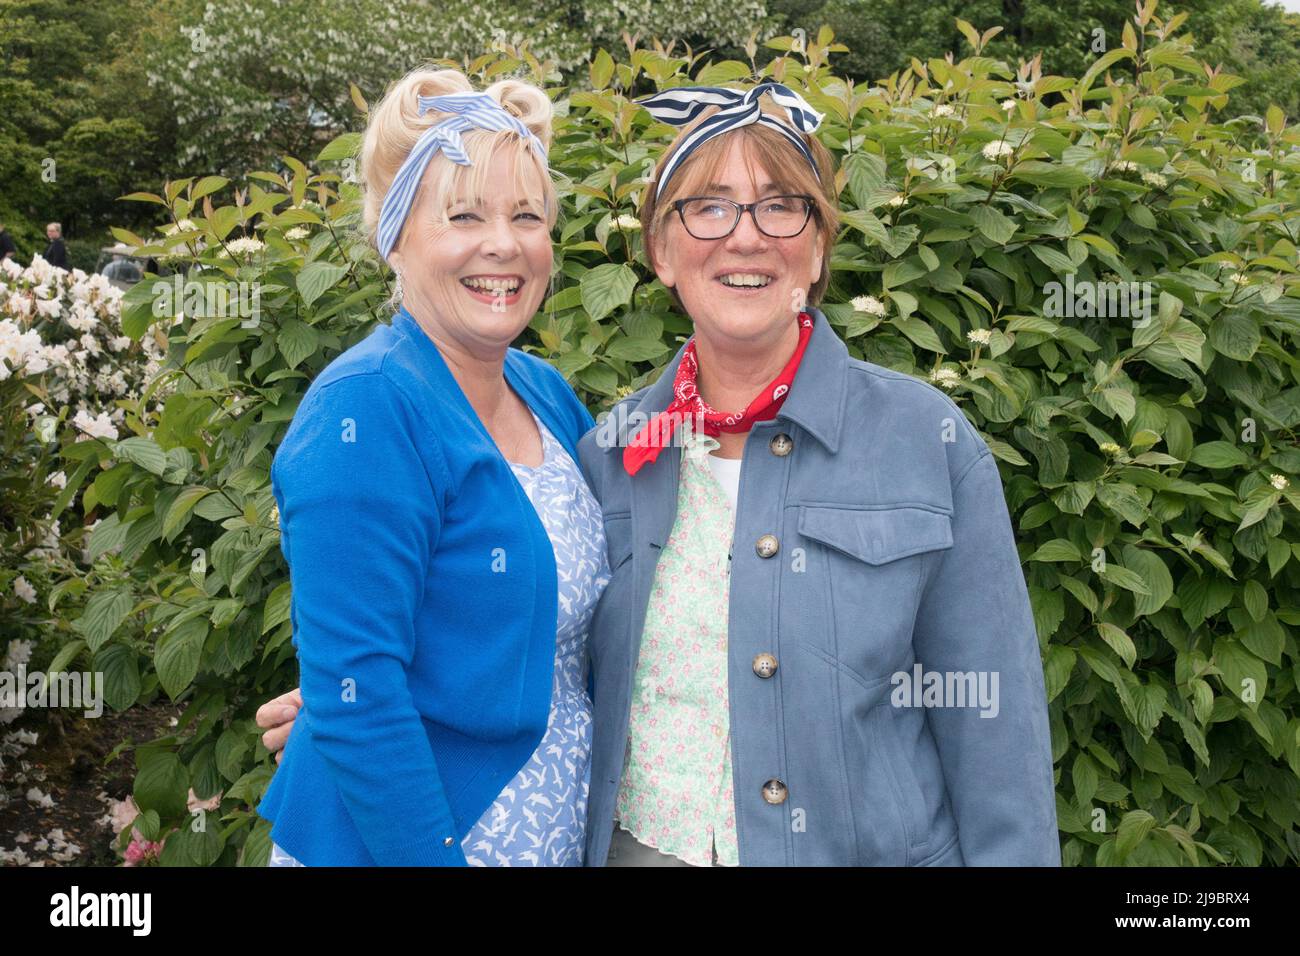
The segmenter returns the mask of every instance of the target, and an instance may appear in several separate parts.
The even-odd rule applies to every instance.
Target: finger
[[[262,735],[262,740],[264,745],[268,751],[278,752],[284,748],[292,727],[292,723],[285,725],[281,725],[268,731]]]

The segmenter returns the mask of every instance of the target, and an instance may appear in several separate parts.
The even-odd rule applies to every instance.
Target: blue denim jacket
[[[776,419],[755,425],[745,445],[734,534],[728,629],[730,731],[740,864],[744,865],[1060,865],[1049,727],[1040,649],[997,466],[986,444],[947,395],[918,379],[852,358],[819,309],[809,309],[817,323],[791,390]],[[681,450],[671,447],[631,478],[622,466],[622,446],[649,415],[667,408],[680,351],[655,384],[628,397],[578,443],[581,465],[602,506],[613,577],[595,612],[589,641],[596,686],[586,865],[605,865],[612,834],[614,809],[626,748],[633,677],[656,564],[674,523]]]

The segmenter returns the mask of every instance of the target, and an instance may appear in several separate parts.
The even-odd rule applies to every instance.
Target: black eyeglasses
[[[707,240],[724,238],[733,232],[744,212],[749,211],[758,231],[772,238],[789,238],[799,235],[806,226],[814,207],[813,197],[802,195],[770,196],[753,203],[742,204],[720,197],[694,197],[676,200],[672,204],[689,234],[695,238]]]

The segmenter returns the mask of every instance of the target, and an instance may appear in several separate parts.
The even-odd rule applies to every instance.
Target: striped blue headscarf
[[[677,126],[689,125],[710,105],[722,108],[699,125],[677,148],[660,175],[656,192],[656,201],[671,177],[697,148],[710,139],[736,128],[758,122],[775,129],[788,139],[808,161],[819,181],[820,175],[815,159],[800,133],[811,134],[818,128],[823,117],[795,92],[787,86],[768,80],[745,92],[719,87],[687,87],[670,89],[635,101],[645,107],[656,120]],[[785,108],[796,130],[772,116],[762,113],[758,99],[764,93],[769,94],[774,102]]]
[[[528,141],[545,169],[549,169],[545,145],[520,119],[507,111],[492,96],[479,92],[464,92],[435,96],[418,96],[418,115],[434,109],[457,114],[427,129],[417,141],[396,175],[382,203],[376,237],[377,248],[386,261],[397,241],[428,163],[439,150],[450,160],[460,165],[472,165],[461,136],[463,132],[475,128],[497,131],[512,130]]]

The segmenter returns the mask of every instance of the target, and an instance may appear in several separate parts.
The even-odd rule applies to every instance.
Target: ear
[[[656,275],[665,286],[671,288],[675,285],[675,270],[666,260],[666,244],[664,240],[664,230],[662,229],[652,238],[653,252],[651,260]]]
[[[814,247],[815,251],[811,276],[810,277],[810,283],[816,283],[820,277],[824,258],[823,249],[823,237],[820,226],[814,231]]]

